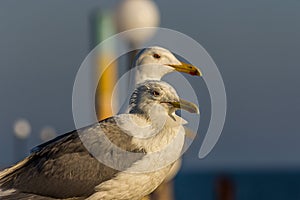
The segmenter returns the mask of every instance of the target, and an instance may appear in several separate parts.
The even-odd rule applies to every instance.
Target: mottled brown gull
[[[176,109],[184,109],[190,112],[198,113],[197,106],[189,102],[179,99],[175,91],[169,84],[158,81],[146,81],[135,90],[130,100],[130,109],[128,114],[117,115],[90,126],[60,136],[35,148],[31,155],[16,165],[0,172],[0,188],[4,191],[14,189],[12,196],[6,192],[6,197],[0,192],[1,199],[15,199],[19,196],[30,195],[30,199],[40,199],[55,198],[59,199],[74,198],[101,199],[105,200],[118,199],[137,200],[150,193],[164,180],[173,164],[180,156],[184,141],[184,131],[182,125],[185,121],[174,113]],[[146,132],[140,134],[141,130]],[[123,155],[130,155],[128,158]]]

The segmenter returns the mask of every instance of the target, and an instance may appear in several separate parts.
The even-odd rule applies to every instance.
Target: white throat
[[[167,74],[173,71],[173,68],[171,67],[159,64],[148,64],[146,65],[136,66],[135,69],[135,85],[138,84],[142,83],[146,81],[153,80],[161,80],[162,77]]]

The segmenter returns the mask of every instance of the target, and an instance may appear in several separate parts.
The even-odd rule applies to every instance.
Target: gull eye
[[[159,92],[154,90],[153,92],[152,90],[152,95],[156,97],[160,96],[160,93]]]
[[[153,54],[153,57],[157,59],[159,59],[161,56],[158,54]]]

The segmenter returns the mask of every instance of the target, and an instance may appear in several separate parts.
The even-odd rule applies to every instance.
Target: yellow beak
[[[202,76],[202,74],[200,70],[196,67],[192,65],[187,63],[181,62],[182,63],[177,65],[173,64],[167,64],[172,67],[176,70],[176,71],[191,74],[189,75]]]

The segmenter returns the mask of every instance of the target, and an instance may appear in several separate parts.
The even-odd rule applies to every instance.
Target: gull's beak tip
[[[195,71],[191,71],[190,74],[191,75],[196,76],[200,76],[201,77],[202,76],[202,72],[197,68],[195,68]]]
[[[200,113],[199,108],[195,105],[193,105],[193,107],[192,105],[188,111],[191,113],[198,114],[199,116]]]
[[[200,113],[199,108],[197,106],[194,113],[199,115]]]
[[[180,99],[180,108],[187,111],[191,113],[200,114],[200,113],[199,109],[197,105],[191,102],[187,101],[183,99]]]

